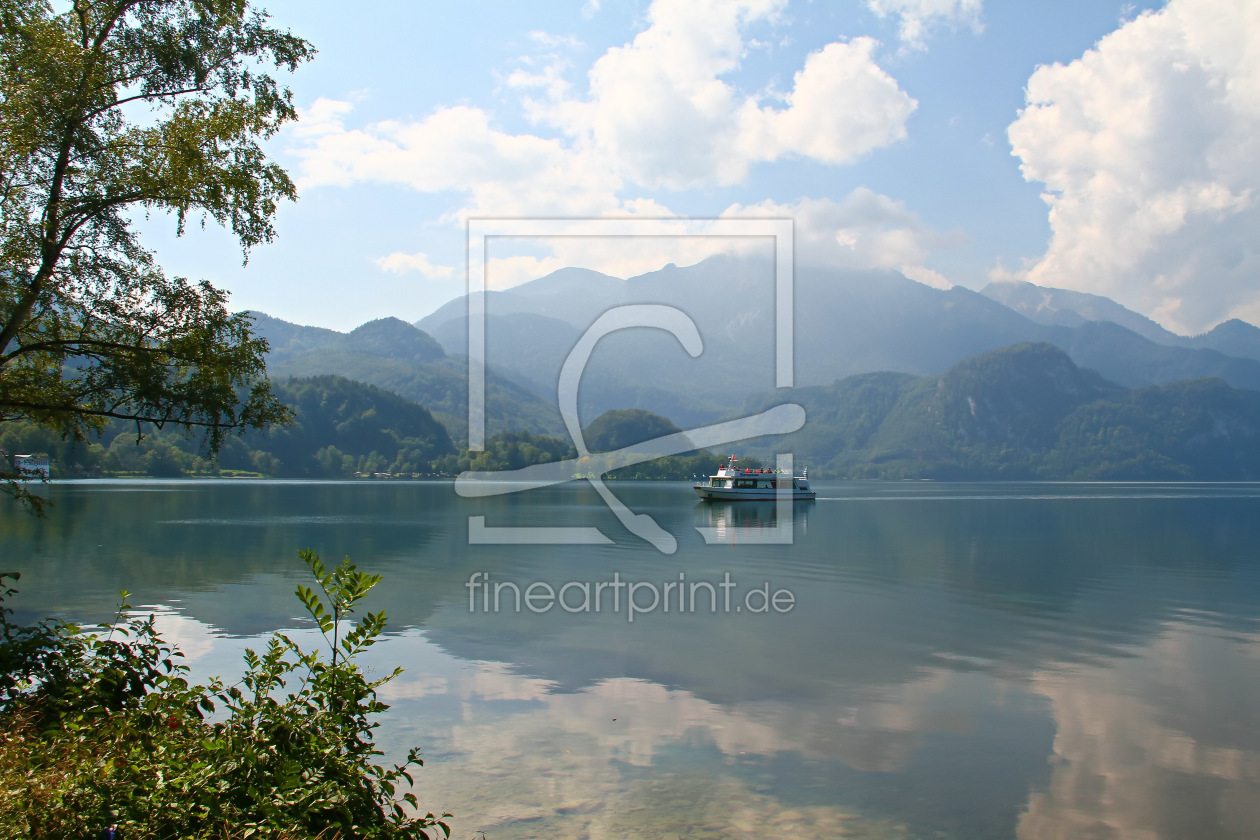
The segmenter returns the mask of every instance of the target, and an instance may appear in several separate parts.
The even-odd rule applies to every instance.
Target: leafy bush
[[[94,836],[114,822],[125,838],[254,838],[342,840],[449,837],[448,815],[418,814],[416,797],[409,790],[398,801],[394,795],[422,760],[413,748],[402,765],[377,765],[373,717],[389,707],[377,698],[376,688],[402,671],[369,681],[354,660],[385,630],[385,613],[368,613],[349,626],[345,620],[381,577],[364,573],[347,560],[330,570],[310,551],[301,554],[318,587],[298,587],[298,596],[317,624],[330,653],[305,650],[284,634],[274,633],[263,653],[245,652],[246,674],[235,684],[190,685],[178,651],[160,637],[152,619],[127,616],[126,592],[114,622],[91,631],[57,619],[27,627],[15,626],[2,602],[17,591],[0,581],[0,729],[0,838],[78,838]]]

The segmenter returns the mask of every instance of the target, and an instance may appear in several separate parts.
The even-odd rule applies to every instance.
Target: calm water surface
[[[459,499],[447,483],[221,482],[67,483],[48,488],[56,507],[43,522],[10,514],[0,520],[1,565],[23,571],[17,610],[25,619],[52,611],[86,621],[106,618],[121,588],[152,611],[201,675],[239,673],[239,652],[275,629],[310,634],[291,592],[304,571],[295,552],[309,546],[333,561],[345,555],[385,577],[369,606],[388,610],[391,636],[372,650],[371,665],[407,669],[384,693],[393,707],[384,717],[380,740],[394,755],[418,744],[427,760],[419,775],[421,803],[455,813],[456,837],[521,837],[1241,838],[1260,834],[1260,485],[850,483],[818,486],[820,498],[780,523],[773,504],[702,505],[684,484],[611,484],[633,511],[650,515],[679,539],[670,556],[627,534],[588,487],[569,486],[487,499]],[[470,514],[493,526],[594,526],[614,540],[602,546],[468,545]],[[565,586],[566,608],[516,612],[511,586],[487,590],[467,586],[478,571],[493,584]],[[638,587],[636,616],[604,586],[600,612],[587,597],[615,576]],[[757,544],[757,538],[787,531],[791,545]],[[707,546],[695,528],[713,528],[719,542]],[[756,590],[780,597],[776,612]],[[653,592],[669,601],[648,612]]]

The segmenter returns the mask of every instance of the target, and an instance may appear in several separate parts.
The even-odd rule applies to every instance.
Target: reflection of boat
[[[815,499],[816,493],[810,488],[807,467],[801,476],[794,476],[767,469],[741,469],[736,466],[736,458],[733,454],[728,463],[718,468],[716,473],[708,477],[708,483],[693,485],[693,489],[704,500],[776,500],[781,492],[788,498],[795,500]]]
[[[716,500],[698,500],[695,504],[694,523],[697,528],[714,530],[716,542],[732,542],[755,534],[775,532],[781,526],[791,526],[794,522],[803,530],[808,529],[808,520],[812,505],[792,505],[781,519],[777,501],[760,500],[731,502]]]

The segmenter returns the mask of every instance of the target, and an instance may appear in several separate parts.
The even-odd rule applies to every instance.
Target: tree
[[[130,213],[173,212],[181,235],[190,217],[231,228],[247,258],[251,247],[271,240],[277,201],[296,198],[293,182],[263,152],[260,143],[296,116],[289,92],[268,75],[269,68],[292,70],[315,53],[306,40],[267,26],[267,16],[242,0],[76,0],[60,13],[44,0],[0,0],[0,422],[25,418],[77,440],[112,418],[204,431],[207,451],[216,453],[226,434],[285,421],[289,413],[273,395],[265,373],[266,342],[255,335],[247,315],[227,313],[225,294],[207,283],[166,276],[132,230]],[[21,496],[11,468],[0,464],[0,476]]]

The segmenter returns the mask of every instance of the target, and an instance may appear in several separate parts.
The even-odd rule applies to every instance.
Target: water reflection
[[[809,514],[814,506],[813,500],[780,503],[767,500],[746,501],[711,501],[696,503],[695,508],[694,527],[709,536],[706,542],[736,545],[744,543],[770,542],[777,540],[782,543],[791,543],[795,533],[808,534]]]
[[[774,503],[696,504],[686,486],[619,485],[618,495],[680,537],[679,554],[669,558],[618,534],[616,522],[594,495],[573,487],[470,504],[440,485],[186,484],[52,487],[57,510],[45,521],[0,519],[0,554],[25,571],[20,609],[94,619],[107,614],[121,587],[160,610],[159,625],[185,648],[200,673],[232,673],[243,647],[270,630],[305,626],[295,617],[296,548],[309,545],[332,559],[347,553],[388,580],[370,606],[388,610],[394,635],[372,651],[376,668],[402,664],[408,672],[388,689],[382,740],[395,749],[419,743],[429,759],[421,778],[422,801],[457,813],[460,832],[497,836],[750,836],[1231,838],[1260,835],[1260,572],[1254,560],[1260,529],[1255,486],[854,484],[820,487],[822,501],[793,507],[791,546],[759,545],[743,537],[783,526]],[[474,571],[517,584],[609,580],[732,580],[740,592],[763,583],[795,594],[789,613],[657,610],[628,622],[625,612],[470,611],[468,582]],[[492,525],[591,525],[620,539],[603,547],[467,546],[466,516],[483,514]],[[706,547],[693,528],[716,528],[730,538]]]
[[[1051,781],[1046,787],[1034,790],[1017,829],[1023,840],[1080,837],[1255,837],[1260,826],[1260,719],[1255,700],[1260,694],[1260,647],[1255,636],[1225,636],[1195,624],[1174,621],[1148,645],[1103,667],[1076,666],[1038,671],[1032,678],[1037,691],[1051,700],[1056,726]]]

